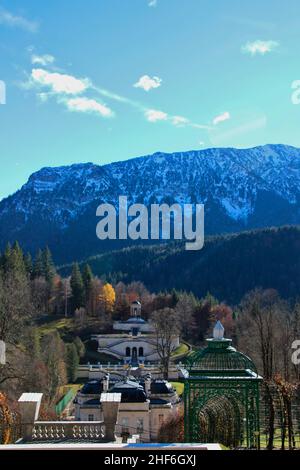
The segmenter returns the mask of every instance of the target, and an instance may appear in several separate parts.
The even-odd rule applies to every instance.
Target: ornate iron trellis
[[[204,350],[194,352],[187,360],[183,371],[185,384],[184,393],[184,405],[185,411],[184,416],[185,442],[219,442],[230,447],[260,448],[259,385],[262,379],[258,374],[255,366],[251,359],[233,348],[231,339],[225,339],[214,329],[214,338],[207,340],[208,345]],[[217,328],[222,327],[218,323]]]

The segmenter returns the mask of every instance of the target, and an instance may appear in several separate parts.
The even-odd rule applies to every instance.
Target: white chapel
[[[113,334],[103,334],[93,335],[92,339],[98,341],[98,352],[109,354],[122,361],[133,365],[137,365],[146,362],[158,362],[160,359],[157,350],[157,341],[154,329],[150,321],[147,321],[142,318],[142,309],[140,301],[136,300],[130,305],[130,317],[125,321],[115,321],[112,328],[117,332]],[[180,342],[179,336],[174,336],[172,348],[175,349],[179,346]]]

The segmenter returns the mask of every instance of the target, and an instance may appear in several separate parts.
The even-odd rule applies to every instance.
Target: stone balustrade
[[[42,441],[47,442],[81,441],[98,442],[115,442],[115,431],[121,397],[121,393],[112,393],[106,392],[101,394],[101,402],[104,421],[42,421],[38,420],[39,411],[42,398],[42,393],[23,393],[18,401],[20,410],[22,435],[23,442],[38,442]]]
[[[104,422],[78,421],[35,421],[32,431],[32,441],[52,441],[75,440],[102,441],[105,437],[105,427]]]

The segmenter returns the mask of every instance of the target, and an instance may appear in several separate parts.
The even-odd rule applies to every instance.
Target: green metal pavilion
[[[242,353],[237,351],[232,345],[232,339],[224,339],[224,329],[221,323],[217,322],[213,332],[213,338],[207,340],[207,347],[202,350],[194,352],[188,358],[182,371],[184,378],[184,416],[185,442],[218,442],[229,447],[259,448],[260,441],[259,398],[260,393],[259,388],[262,377],[258,375],[255,365],[251,359]]]

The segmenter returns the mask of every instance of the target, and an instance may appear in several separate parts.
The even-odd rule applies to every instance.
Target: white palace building
[[[118,333],[110,334],[103,334],[93,335],[92,339],[98,341],[98,352],[111,355],[125,363],[136,365],[147,362],[158,362],[160,359],[157,350],[157,340],[154,329],[150,321],[143,320],[141,313],[141,305],[139,301],[134,301],[130,307],[130,316],[128,320],[124,321],[115,321],[112,328]],[[174,336],[172,346],[174,350],[179,346],[180,342],[179,336]]]

